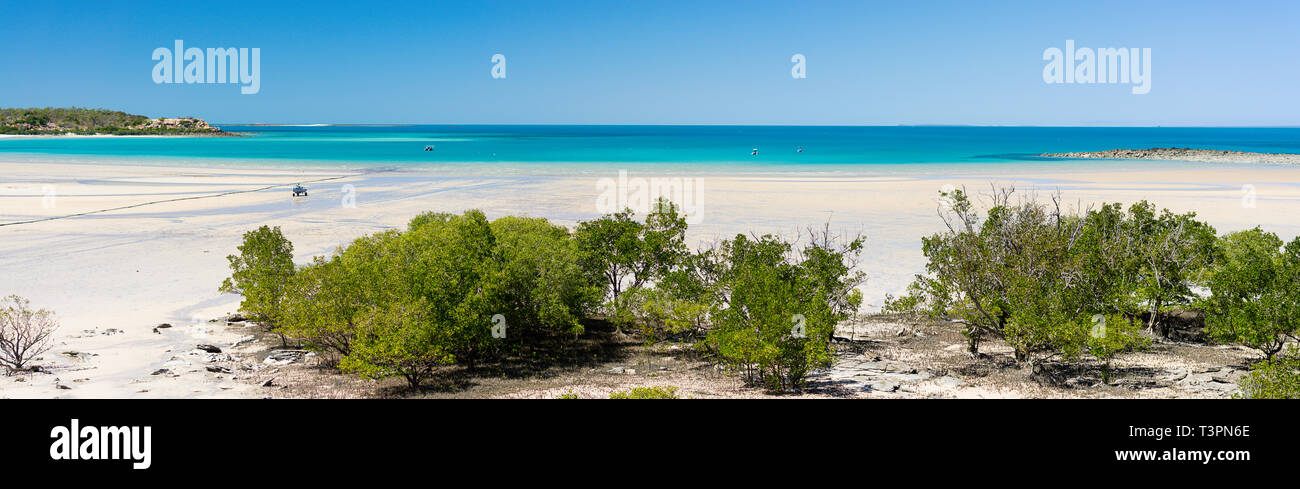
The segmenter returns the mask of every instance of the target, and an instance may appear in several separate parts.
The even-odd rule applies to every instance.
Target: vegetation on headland
[[[207,124],[204,120],[192,117],[151,119],[145,116],[103,109],[75,108],[48,108],[10,108],[0,109],[0,134],[23,135],[55,135],[71,133],[81,135],[211,135],[215,136],[232,135]]]
[[[252,295],[241,307],[277,331],[334,360],[338,369],[368,378],[401,377],[414,389],[450,368],[468,369],[521,356],[543,341],[582,335],[591,321],[607,321],[652,343],[667,340],[690,342],[700,355],[754,385],[781,391],[801,388],[807,373],[833,364],[835,326],[853,317],[862,301],[857,289],[865,278],[855,264],[865,243],[860,236],[844,239],[823,231],[802,240],[740,235],[694,252],[684,247],[685,221],[671,203],[663,202],[640,222],[628,210],[580,223],[574,231],[536,218],[506,217],[490,221],[478,210],[458,215],[429,212],[413,218],[407,228],[369,235],[307,265],[288,269],[292,247],[277,228],[263,227],[247,234],[226,289]],[[1107,383],[1113,357],[1148,347],[1154,337],[1169,335],[1170,314],[1179,308],[1203,309],[1211,337],[1260,349],[1263,358],[1242,381],[1244,397],[1286,396],[1300,380],[1291,354],[1276,355],[1284,341],[1300,335],[1300,286],[1300,238],[1284,247],[1276,236],[1258,229],[1220,235],[1194,215],[1158,211],[1148,202],[1066,212],[1057,197],[1048,205],[1030,197],[1013,202],[1011,190],[997,190],[988,208],[978,209],[963,190],[941,196],[948,230],[925,239],[923,250],[930,263],[905,296],[888,300],[888,311],[948,318],[967,335],[969,352],[978,360],[981,343],[996,339],[1010,346],[1018,363],[1036,373],[1047,360],[1071,362],[1090,355],[1103,362]]]

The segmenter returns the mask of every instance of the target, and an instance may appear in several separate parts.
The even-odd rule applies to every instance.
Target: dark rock
[[[267,380],[260,385],[263,387],[271,387],[275,385],[274,383],[274,379],[269,379]]]
[[[961,379],[950,375],[939,378],[936,382],[939,386],[947,388],[954,388],[963,385],[965,382]]]
[[[207,371],[215,373],[225,373],[227,374],[232,372],[229,368],[221,366],[217,366],[213,365],[214,366],[207,366],[206,369]]]
[[[281,350],[268,355],[262,363],[274,365],[287,365],[302,359],[307,352],[303,350]]]
[[[1210,341],[1205,326],[1206,315],[1203,311],[1196,309],[1177,307],[1167,312],[1160,313],[1158,320],[1160,324],[1157,328],[1157,332],[1166,338],[1175,341],[1197,343],[1206,343]],[[1143,324],[1149,323],[1151,315],[1147,311],[1140,316]]]
[[[203,344],[199,344],[195,347],[198,349],[210,353],[220,353],[223,351],[218,347],[211,345]]]
[[[231,348],[236,348],[244,344],[250,343],[255,341],[256,337],[252,335],[248,335],[243,337],[242,337],[234,342],[231,346]]]
[[[868,386],[869,392],[884,392],[886,393],[898,391],[900,384],[896,382],[884,381],[878,381],[880,382],[873,383]]]
[[[172,326],[171,324],[167,323],[162,323],[158,325],[157,325],[155,329],[162,329],[171,328]]]
[[[173,372],[169,369],[163,368],[156,370],[150,374],[155,376],[160,375],[171,375],[172,373]]]

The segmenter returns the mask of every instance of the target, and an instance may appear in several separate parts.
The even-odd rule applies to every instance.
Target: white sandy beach
[[[216,293],[227,272],[225,256],[235,251],[242,233],[263,224],[278,225],[292,241],[300,264],[364,234],[403,225],[410,217],[427,210],[455,212],[477,207],[493,218],[513,213],[542,217],[567,225],[597,216],[597,179],[618,174],[556,177],[444,176],[433,170],[409,170],[366,174],[312,170],[209,168],[198,169],[140,165],[0,162],[0,295],[17,294],[56,312],[62,325],[55,345],[43,363],[55,363],[54,375],[30,376],[26,382],[0,378],[0,397],[258,397],[256,390],[203,369],[202,362],[187,353],[199,342],[226,348],[246,332],[206,320],[237,309],[238,297]],[[878,308],[885,293],[898,293],[925,264],[919,250],[921,237],[943,228],[935,213],[937,190],[948,184],[981,193],[992,181],[1045,195],[1059,188],[1068,202],[1135,201],[1145,199],[1179,212],[1193,210],[1222,232],[1260,225],[1288,240],[1300,233],[1300,167],[1191,164],[1174,172],[1166,165],[1143,170],[1108,164],[1077,171],[1035,169],[1008,174],[1008,166],[970,167],[946,175],[869,177],[702,175],[702,222],[692,225],[687,239],[694,245],[739,233],[792,233],[830,221],[834,231],[866,233],[869,245],[862,264],[870,279],[864,290],[870,308]],[[309,198],[292,199],[288,188],[299,181],[312,188]],[[1243,185],[1254,186],[1254,207],[1243,204]],[[355,189],[355,207],[345,206],[345,184]],[[150,376],[165,365],[178,376]],[[161,322],[175,325],[156,334],[151,329]],[[61,352],[93,353],[70,358]],[[54,378],[71,389],[57,389]]]

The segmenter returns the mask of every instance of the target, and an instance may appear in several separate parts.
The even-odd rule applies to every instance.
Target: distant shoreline
[[[1267,163],[1300,164],[1300,154],[1280,153],[1263,153],[1221,150],[1180,148],[1151,148],[1147,149],[1115,149],[1104,151],[1087,152],[1043,153],[1038,156],[1055,158],[1090,159],[1132,159],[1178,161],[1217,163]]]
[[[220,131],[206,132],[179,133],[165,134],[117,134],[107,133],[85,134],[66,132],[39,134],[0,134],[0,140],[11,139],[32,139],[55,138],[166,138],[189,137],[212,138],[235,137],[252,137],[252,135],[243,133]]]

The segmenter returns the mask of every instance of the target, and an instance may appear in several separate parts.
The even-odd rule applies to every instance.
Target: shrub
[[[501,343],[492,339],[490,316],[504,312],[495,290],[484,282],[494,275],[497,264],[493,261],[495,241],[486,218],[481,211],[471,210],[460,216],[445,214],[426,214],[415,218],[396,242],[397,250],[394,257],[397,266],[387,273],[392,292],[399,295],[397,301],[420,302],[428,311],[427,326],[440,330],[435,338],[445,338],[452,343],[448,348],[458,360],[472,367],[477,362],[499,352]]]
[[[710,285],[717,299],[709,314],[713,326],[706,336],[705,346],[716,354],[720,361],[741,372],[749,383],[764,383],[773,389],[799,388],[805,375],[813,369],[829,366],[834,358],[830,343],[836,325],[850,316],[860,303],[860,295],[854,290],[862,278],[848,267],[827,266],[828,261],[850,262],[862,250],[863,240],[859,236],[840,248],[813,244],[798,255],[792,254],[792,244],[770,235],[755,239],[738,234],[735,239],[722,242],[718,248],[710,252],[719,279]],[[854,292],[840,297],[845,290]]]
[[[547,329],[564,331],[577,335],[583,332],[582,319],[600,303],[602,292],[599,276],[583,266],[579,255],[577,243],[566,228],[552,224],[545,219],[508,216],[493,221],[490,226],[496,241],[496,273],[488,282],[504,307],[501,312],[506,316],[512,332],[520,333],[506,336],[515,341]]]
[[[1144,349],[1151,344],[1151,339],[1141,335],[1140,327],[1133,321],[1131,316],[1127,317],[1116,315],[1108,316],[1098,315],[1094,317],[1092,327],[1089,332],[1089,337],[1086,341],[1086,348],[1088,353],[1102,361],[1102,381],[1109,384],[1112,379],[1112,360],[1117,354],[1130,351]]]
[[[431,376],[436,368],[454,363],[456,358],[454,352],[457,342],[453,337],[456,331],[441,324],[429,304],[419,300],[408,299],[401,302],[382,306],[371,311],[358,326],[357,337],[348,355],[342,358],[339,366],[343,371],[356,373],[364,377],[379,379],[392,376],[402,376],[411,388],[418,388],[423,381]]]
[[[238,248],[240,254],[226,257],[233,274],[224,280],[219,290],[226,293],[242,294],[240,310],[269,330],[274,328],[283,315],[284,298],[294,271],[292,243],[283,236],[279,227],[262,226],[244,234],[242,243]]]
[[[1300,350],[1293,346],[1288,351],[1271,359],[1257,363],[1251,367],[1251,372],[1239,379],[1240,393],[1234,397],[1253,399],[1300,399]]]
[[[299,339],[309,349],[336,355],[340,358],[351,353],[357,327],[374,308],[388,302],[390,270],[385,268],[393,251],[396,231],[387,232],[356,239],[352,244],[328,260],[319,255],[308,265],[295,271],[286,294],[285,314],[279,326],[279,332]]]
[[[12,370],[21,370],[27,368],[31,360],[47,351],[53,346],[52,336],[58,325],[52,312],[44,309],[32,310],[29,301],[16,295],[12,295],[0,300],[0,364]]]
[[[676,395],[677,387],[663,387],[655,386],[653,387],[637,387],[626,391],[622,391],[611,393],[610,399],[676,399],[680,398]]]
[[[923,252],[928,259],[926,275],[918,275],[905,298],[891,298],[888,310],[921,310],[932,315],[954,314],[963,319],[963,333],[968,337],[968,351],[975,356],[984,337],[1002,338],[1013,348],[1017,361],[1032,363],[1040,356],[1059,355],[1069,360],[1083,353],[1093,353],[1108,363],[1114,353],[1142,346],[1142,340],[1126,326],[1131,319],[1123,314],[1135,308],[1135,262],[1131,250],[1137,240],[1116,203],[1085,214],[1065,213],[1056,195],[1048,206],[1031,197],[1012,203],[1013,189],[995,189],[986,217],[981,217],[963,189],[941,194],[946,205],[941,210],[949,231],[923,239]],[[1115,334],[1096,339],[1092,333],[1093,316],[1113,317],[1111,329]]]
[[[1235,342],[1260,350],[1269,360],[1281,349],[1287,337],[1295,337],[1300,331],[1300,239],[1294,240],[1282,250],[1282,241],[1275,235],[1256,228],[1227,234],[1218,242],[1222,257],[1210,269],[1208,284],[1211,294],[1202,304],[1207,314],[1207,330],[1214,337],[1222,341]]]
[[[244,308],[278,323],[277,332],[300,339],[305,347],[337,356],[339,369],[370,378],[403,377],[413,389],[444,367],[500,359],[552,332],[581,334],[583,323],[605,296],[610,298],[610,315],[626,323],[639,323],[647,341],[703,335],[718,360],[745,372],[748,380],[778,388],[797,387],[808,370],[829,365],[833,354],[830,343],[836,324],[855,313],[862,300],[856,288],[865,277],[854,269],[864,241],[859,237],[842,244],[828,232],[813,235],[810,244],[796,251],[792,244],[769,235],[755,240],[742,235],[694,255],[684,248],[685,221],[672,204],[662,201],[642,224],[632,220],[626,212],[583,223],[574,234],[543,219],[505,217],[489,223],[481,211],[419,214],[404,231],[388,231],[360,238],[330,257],[319,257],[294,272],[291,260],[292,247],[277,229],[263,227],[246,235],[240,254],[229,257],[234,271],[221,290],[245,294]],[[493,336],[494,315],[504,316],[509,330],[504,340]]]
[[[691,300],[678,298],[663,288],[646,288],[627,292],[628,309],[633,319],[640,327],[640,333],[648,344],[676,337],[687,339],[693,338],[707,329],[709,305]]]
[[[428,213],[413,218],[406,232],[390,231],[358,239],[331,261],[320,260],[305,268],[293,300],[301,303],[290,308],[292,332],[306,335],[314,345],[335,349],[342,355],[340,369],[371,378],[401,376],[415,389],[440,367],[462,363],[469,364],[491,353],[493,347],[489,322],[495,306],[484,280],[492,274],[494,241],[483,213],[472,210],[460,216]]]
[[[1169,306],[1191,304],[1193,296],[1190,286],[1211,263],[1215,255],[1215,229],[1204,222],[1195,220],[1196,213],[1175,214],[1165,209],[1157,216],[1152,205],[1143,201],[1130,207],[1128,218],[1124,225],[1126,233],[1134,237],[1125,244],[1134,261],[1134,283],[1137,297],[1146,303],[1146,311],[1149,315],[1148,328],[1166,337],[1170,334],[1167,325],[1161,322],[1161,313]]]
[[[624,291],[637,289],[665,275],[687,255],[684,239],[687,226],[684,216],[679,213],[676,205],[661,198],[642,224],[635,220],[631,209],[580,223],[575,233],[579,252],[585,267],[593,274],[602,277],[608,299],[607,308],[611,320],[618,326],[629,324],[635,316],[621,296]]]

